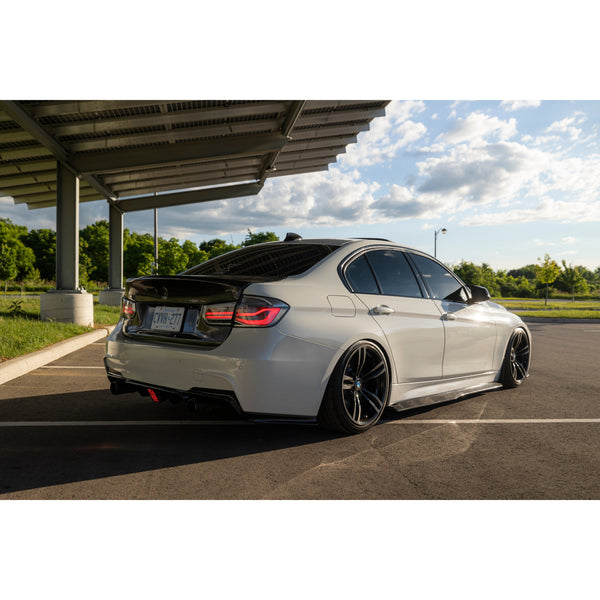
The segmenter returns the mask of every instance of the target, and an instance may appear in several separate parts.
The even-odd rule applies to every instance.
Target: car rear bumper
[[[313,418],[317,415],[332,367],[341,350],[281,333],[276,327],[260,329],[234,328],[226,341],[216,348],[206,349],[178,344],[152,343],[132,340],[123,335],[119,324],[108,338],[106,344],[105,366],[110,379],[185,394],[193,394],[198,390],[208,390],[235,398],[244,413]]]

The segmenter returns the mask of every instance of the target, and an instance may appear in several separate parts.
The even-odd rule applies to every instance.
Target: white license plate
[[[171,331],[176,332],[180,331],[185,309],[182,307],[171,307],[161,306],[159,307],[155,307],[151,325],[151,329],[154,330]]]

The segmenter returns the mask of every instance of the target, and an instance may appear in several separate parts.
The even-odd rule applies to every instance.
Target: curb
[[[33,352],[20,357],[14,358],[0,364],[0,385],[25,374],[86,346],[98,340],[105,338],[111,333],[115,326],[108,326],[64,340],[63,340],[45,348]]]

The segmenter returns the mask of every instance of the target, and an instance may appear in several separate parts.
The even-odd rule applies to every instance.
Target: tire
[[[359,341],[354,344],[343,354],[333,371],[326,390],[317,419],[318,424],[325,429],[354,434],[364,432],[378,422],[389,400],[390,388],[390,371],[387,359],[380,347],[370,341]]]
[[[521,385],[528,375],[530,359],[530,344],[529,339],[525,331],[519,328],[513,332],[508,344],[502,368],[500,382],[506,388],[515,388]]]

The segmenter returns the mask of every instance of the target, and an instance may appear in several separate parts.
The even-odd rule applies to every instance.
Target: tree
[[[199,247],[202,251],[207,253],[209,258],[210,259],[225,253],[240,248],[232,244],[227,244],[225,240],[216,238],[206,242],[201,242]]]
[[[100,220],[91,225],[86,226],[80,233],[80,239],[85,241],[84,249],[85,257],[89,258],[88,274],[89,280],[107,282],[108,281],[109,265],[109,224],[107,220]],[[80,253],[83,251],[80,246]]]
[[[7,290],[8,280],[14,279],[17,275],[16,250],[7,243],[0,243],[0,280],[4,280],[4,291],[6,294]]]
[[[9,279],[17,279],[21,281],[30,275],[34,270],[35,255],[31,249],[25,246],[21,238],[27,234],[27,227],[14,225],[10,219],[6,218],[0,218],[0,280],[4,280],[6,293]]]
[[[247,229],[248,233],[245,239],[241,245],[244,247],[261,243],[279,241],[279,237],[273,232],[266,232],[252,233],[250,229]]]
[[[186,240],[182,245],[182,249],[188,258],[187,269],[204,262],[208,259],[208,254],[200,249],[190,240]]]
[[[572,296],[573,303],[575,299],[575,293],[587,293],[588,289],[587,283],[580,271],[579,267],[567,266],[565,259],[562,260],[563,269],[558,278],[566,287]]]
[[[154,239],[152,235],[148,233],[144,234],[130,233],[128,229],[124,230],[124,273],[125,277],[134,277],[152,274],[152,264],[154,260]]]
[[[500,289],[494,272],[488,264],[484,263],[480,266],[468,261],[463,260],[453,271],[468,285],[474,285],[486,287],[491,295],[500,295]]]
[[[562,270],[559,265],[546,253],[543,261],[539,257],[538,260],[542,263],[537,265],[537,278],[539,282],[546,285],[545,305],[547,305],[549,284],[554,282]]]
[[[22,239],[23,243],[32,250],[35,256],[35,267],[39,272],[42,279],[49,281],[55,279],[56,269],[56,233],[50,229],[38,229],[29,231]]]
[[[177,238],[172,238],[167,241],[159,237],[159,247],[158,270],[158,275],[174,275],[185,270],[188,263],[188,257],[179,244]]]

